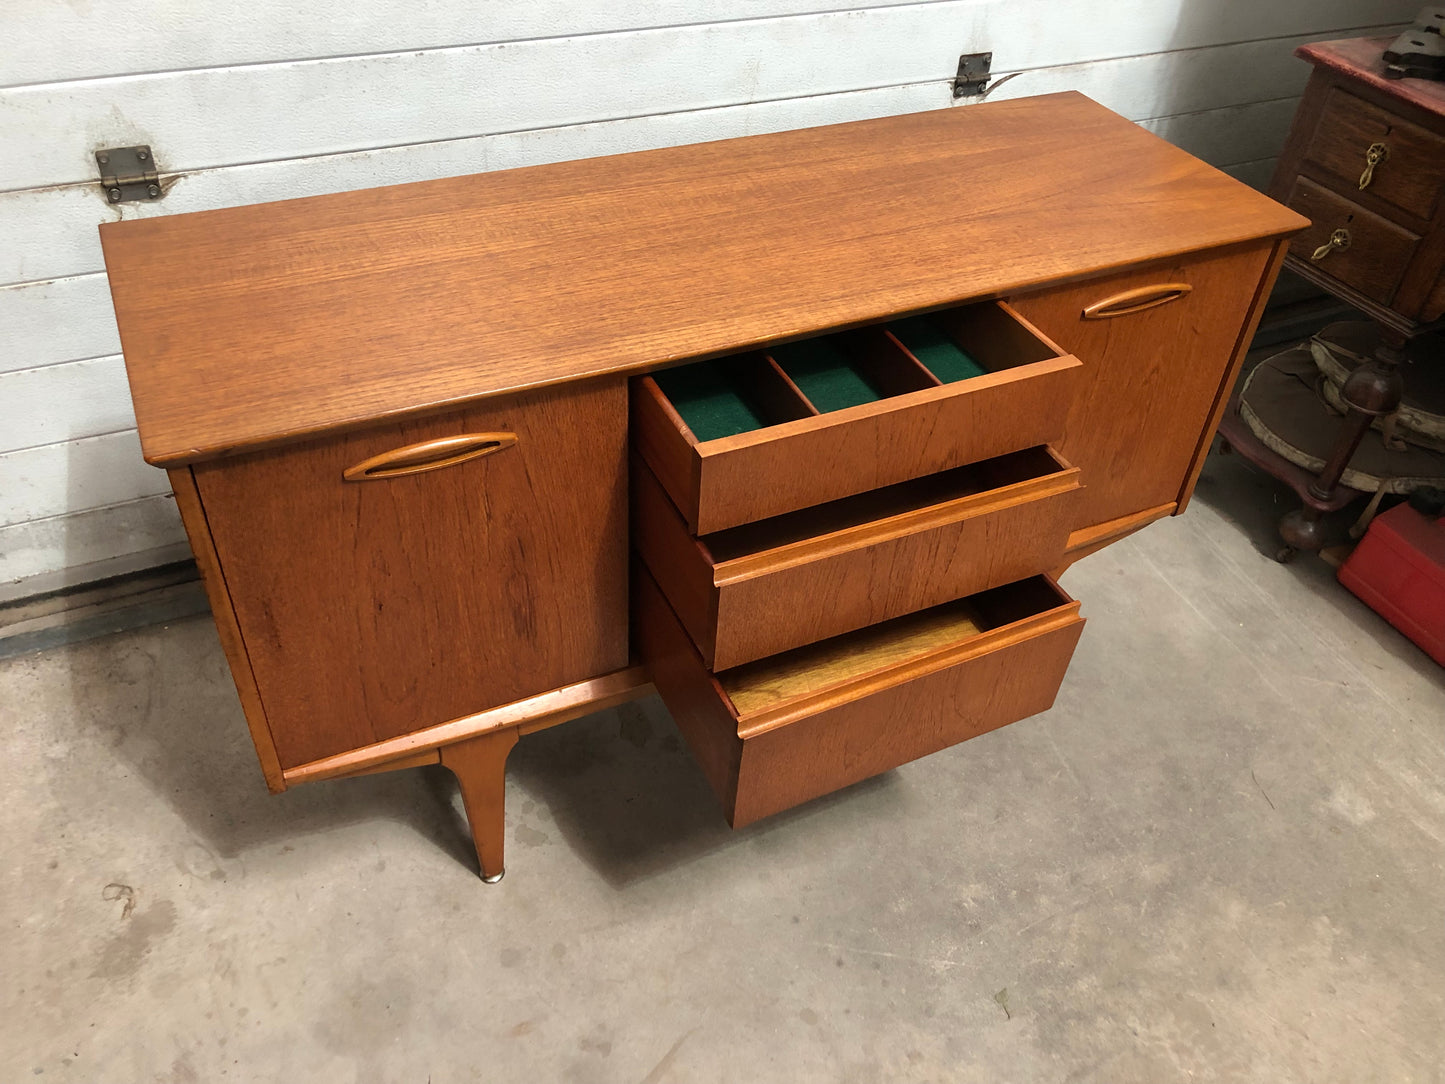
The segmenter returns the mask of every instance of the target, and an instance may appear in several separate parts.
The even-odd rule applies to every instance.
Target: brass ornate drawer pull
[[[1348,229],[1338,228],[1332,232],[1327,242],[1316,249],[1309,258],[1313,261],[1319,261],[1323,259],[1334,249],[1344,250],[1350,248],[1351,238]]]
[[[1090,305],[1083,310],[1082,318],[1088,320],[1103,319],[1126,315],[1142,311],[1177,300],[1192,291],[1192,285],[1185,283],[1165,283],[1141,287],[1122,292]]]
[[[1370,145],[1365,156],[1366,163],[1358,183],[1358,189],[1365,190],[1372,182],[1376,166],[1389,158],[1389,147],[1383,143],[1377,142]]]
[[[455,465],[511,447],[518,441],[516,433],[475,433],[424,441],[388,451],[369,458],[345,470],[342,477],[348,482],[384,479],[419,473]]]

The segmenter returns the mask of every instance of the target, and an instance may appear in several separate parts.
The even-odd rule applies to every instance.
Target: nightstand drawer
[[[694,363],[632,381],[632,440],[695,533],[711,533],[1059,439],[1082,367],[1003,303],[989,302],[773,347],[769,351]]]
[[[632,473],[632,540],[710,669],[726,669],[1058,567],[1072,526],[1074,500],[1080,491],[1079,472],[1046,447],[1037,447],[695,539],[651,471],[634,457]]]
[[[1306,152],[1307,158],[1345,181],[1344,192],[1363,191],[1422,220],[1430,219],[1445,183],[1445,139],[1339,89],[1333,89],[1329,95]]]
[[[1035,577],[718,674],[708,671],[655,583],[644,569],[635,573],[634,619],[637,640],[654,682],[736,828],[1051,707],[1083,628],[1077,605],[1047,577]]]
[[[1312,225],[1291,241],[1291,254],[1310,262],[1312,266],[1378,303],[1389,306],[1419,242],[1418,236],[1302,176],[1296,180],[1287,202],[1289,207],[1312,220]]]

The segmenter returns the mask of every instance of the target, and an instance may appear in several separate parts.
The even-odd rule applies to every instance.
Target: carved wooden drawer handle
[[[1112,318],[1142,311],[1177,300],[1192,291],[1192,285],[1185,283],[1167,283],[1141,287],[1122,292],[1090,305],[1083,310],[1082,317],[1087,320]]]
[[[1346,228],[1334,229],[1326,243],[1314,250],[1310,257],[1312,261],[1317,262],[1325,258],[1332,251],[1337,248],[1341,250],[1348,249],[1351,243],[1350,233]]]
[[[474,433],[459,436],[433,439],[391,450],[369,458],[343,471],[344,480],[354,482],[399,477],[452,466],[511,447],[518,441],[516,433]]]
[[[1358,183],[1358,188],[1362,190],[1366,189],[1372,181],[1376,166],[1382,162],[1388,159],[1389,153],[1388,145],[1377,142],[1370,145],[1366,152],[1366,163]]]

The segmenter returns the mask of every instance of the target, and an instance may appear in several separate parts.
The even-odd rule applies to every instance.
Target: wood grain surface
[[[525,395],[434,418],[389,425],[197,467],[197,483],[283,769],[293,767],[621,669],[627,665],[625,382],[615,379]],[[517,433],[514,447],[429,473],[362,482],[342,481],[344,469],[393,448],[466,432]]]
[[[1289,233],[1303,225],[1298,217],[1076,93],[1064,94],[266,205],[104,225],[102,233],[145,456],[157,464],[187,462],[343,426],[602,373],[633,372],[687,358],[1106,271],[1168,254]]]
[[[283,779],[289,784],[347,777],[438,760],[437,750],[487,733],[510,729],[523,736],[646,695],[651,689],[645,666],[636,666],[545,692],[467,716],[287,769]]]
[[[1115,520],[1074,531],[1070,534],[1062,562],[1049,573],[1056,579],[1060,576],[1075,562],[1114,543],[1152,523],[1173,513],[1177,505],[1171,503],[1136,513]]]
[[[717,676],[708,672],[655,582],[644,569],[635,574],[634,628],[657,687],[735,828],[1050,707],[1083,627],[1077,604],[1042,576],[955,603]],[[740,716],[733,694],[752,708]]]
[[[712,789],[718,797],[730,822],[741,750],[735,718],[727,698],[703,662],[657,584],[643,564],[634,561],[632,579],[632,633],[636,651],[649,670],[652,681]]]
[[[235,607],[220,562],[191,467],[180,467],[168,471],[179,511],[205,588],[212,616],[229,666],[264,777],[271,793],[282,793],[287,787],[273,734],[260,695],[256,679],[238,621]]]
[[[937,314],[988,371],[971,379],[914,390],[854,406],[699,443],[650,376],[633,380],[633,441],[694,532],[706,534],[1057,440],[1082,378],[1081,364],[1003,303],[985,303]],[[917,362],[900,350],[898,375],[906,381]]]
[[[1302,260],[1308,259],[1318,271],[1342,282],[1382,305],[1390,305],[1420,240],[1418,235],[1301,175],[1287,197],[1288,206],[1311,218],[1313,224],[1294,238],[1290,246],[1291,254]],[[1348,247],[1333,249],[1317,261],[1312,255],[1328,242],[1336,229],[1345,229],[1351,237]]]
[[[1375,197],[1422,224],[1432,217],[1445,182],[1445,139],[1407,121],[1381,107],[1365,101],[1337,86],[1328,92],[1322,114],[1306,151],[1306,158],[1333,175],[1342,194],[1367,193],[1364,198]],[[1378,144],[1386,148],[1386,157],[1373,167],[1367,186],[1361,187],[1368,149]]]
[[[1297,238],[1284,264],[1294,273],[1343,300],[1387,328],[1408,336],[1445,315],[1445,199],[1440,198],[1437,181],[1441,178],[1440,149],[1445,146],[1445,89],[1419,79],[1385,80],[1380,74],[1380,51],[1387,42],[1358,39],[1303,49],[1299,54],[1316,64],[1268,190],[1279,201],[1304,201],[1315,217],[1310,246]],[[1392,161],[1381,162],[1374,181],[1363,190],[1358,187],[1359,175],[1342,163],[1359,152],[1359,139],[1382,134],[1394,157],[1396,135],[1403,137],[1395,164],[1417,172],[1414,179],[1383,171]],[[1335,251],[1317,263],[1308,257],[1341,224],[1354,233],[1357,222],[1368,242],[1363,252]],[[1429,219],[1402,206],[1406,202],[1422,208],[1432,199],[1424,188],[1435,192]]]
[[[1073,518],[1072,504],[1079,494],[1079,472],[1041,448],[859,496],[698,540],[689,535],[685,523],[645,466],[637,465],[632,474],[633,540],[710,669],[722,670],[1048,570],[1060,561]]]
[[[505,762],[518,737],[516,729],[501,729],[440,749],[440,762],[454,773],[457,779],[472,836],[481,876],[494,881],[502,876],[504,868],[505,828]]]
[[[1051,708],[1085,623],[1076,615],[1067,615],[982,653],[954,661],[930,662],[928,670],[900,681],[879,680],[860,687],[855,698],[744,740],[740,754],[737,795],[733,805],[732,826],[741,826]]]
[[[751,716],[808,695],[859,679],[917,656],[957,644],[983,632],[967,602],[959,601],[882,625],[872,627],[757,662],[719,676],[719,683],[740,718]]]
[[[1381,95],[1395,100],[1403,107],[1445,115],[1445,84],[1417,78],[1391,79],[1386,77],[1382,52],[1396,39],[1392,36],[1372,38],[1353,38],[1310,43],[1296,49],[1296,55],[1325,70],[1347,79],[1359,82]]]
[[[1184,499],[1201,434],[1210,424],[1216,402],[1231,366],[1236,346],[1274,251],[1267,243],[1207,256],[1172,260],[1081,284],[1012,299],[1015,307],[1084,363],[1081,392],[1071,405],[1059,452],[1083,472],[1084,490],[1075,506],[1076,531]],[[1191,291],[1166,304],[1109,319],[1085,319],[1082,312],[1093,303],[1123,291],[1159,283],[1189,283]]]

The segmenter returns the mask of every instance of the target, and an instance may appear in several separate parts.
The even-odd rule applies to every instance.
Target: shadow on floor
[[[736,847],[753,845],[775,833],[788,833],[842,804],[871,804],[896,793],[897,779],[890,772],[736,831],[728,827],[721,807],[660,700],[653,697],[526,737],[516,746],[509,763],[509,849],[535,837],[530,802],[545,811],[572,850],[610,884],[620,887],[670,871]]]
[[[1255,550],[1273,564],[1280,544],[1277,528],[1278,519],[1300,503],[1289,486],[1256,469],[1239,456],[1220,453],[1216,447],[1207,458],[1192,500],[1209,507],[1249,538]],[[1445,689],[1445,670],[1338,582],[1335,569],[1316,554],[1300,553],[1284,566],[1298,583],[1349,619],[1352,625],[1398,662],[1437,686]],[[1360,512],[1361,501],[1338,512],[1331,521],[1331,536],[1348,543],[1348,529]]]
[[[129,765],[183,818],[199,842],[221,858],[378,821],[397,822],[471,871],[477,864],[452,773],[437,766],[301,785],[277,796],[267,794],[220,647],[207,616],[91,642],[72,650],[103,656],[74,663],[70,693],[85,734]],[[621,886],[677,868],[725,849],[753,842],[835,806],[888,794],[893,785],[887,775],[735,833],[728,827],[718,804],[661,702],[656,697],[595,714],[521,739],[508,764],[508,863],[525,862],[527,852],[556,834],[608,883]]]

